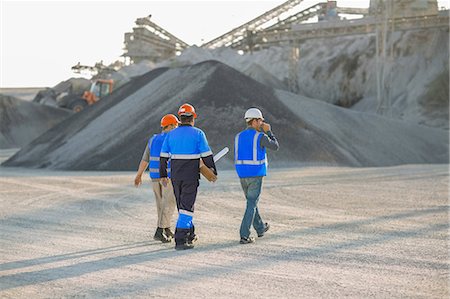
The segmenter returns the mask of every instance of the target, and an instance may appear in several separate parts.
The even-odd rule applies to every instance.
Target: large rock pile
[[[0,94],[0,149],[15,148],[20,148],[26,145],[46,131],[70,116],[72,112],[57,108],[42,105]]]
[[[383,117],[352,111],[268,87],[224,64],[214,61],[208,61],[191,66],[168,69],[157,69],[131,80],[108,97],[48,131],[3,164],[9,166],[43,167],[55,169],[86,170],[135,170],[139,162],[148,137],[159,131],[159,121],[165,113],[175,113],[180,105],[187,101],[195,106],[199,116],[196,125],[204,130],[209,140],[212,150],[216,152],[226,145],[232,149],[235,134],[245,127],[243,116],[246,109],[255,106],[260,108],[276,134],[281,146],[280,151],[269,154],[271,166],[292,166],[306,164],[346,165],[355,166],[379,166],[409,163],[448,163],[448,136],[446,131],[391,120]],[[232,167],[232,153],[217,166]]]
[[[385,100],[383,104],[377,102],[377,81],[376,77],[377,63],[375,52],[376,46],[375,35],[371,34],[306,40],[297,45],[300,53],[297,68],[298,94],[348,108],[374,114],[381,111],[387,116],[433,127],[449,129],[449,38],[448,27],[394,32],[389,35],[386,46],[387,54],[383,67],[385,88],[382,96]],[[211,50],[194,47],[187,49],[179,56],[159,64],[159,66],[188,65],[212,59],[220,61],[258,80],[262,80],[264,84],[280,89],[286,89],[276,84],[272,84],[260,76],[261,72],[247,72],[252,65],[256,65],[287,86],[292,69],[295,65],[289,64],[292,45],[284,47],[274,47],[249,54],[240,55],[234,50],[227,48]]]

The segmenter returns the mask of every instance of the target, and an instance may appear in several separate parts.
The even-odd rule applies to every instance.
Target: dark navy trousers
[[[190,214],[192,220],[197,192],[199,184],[199,179],[191,180],[181,180],[171,179],[172,183],[174,192],[176,199],[177,208],[179,213],[179,217],[175,231],[175,240],[176,244],[183,244],[195,238],[195,229],[192,221],[191,220],[187,226],[184,220],[186,218],[186,214]]]

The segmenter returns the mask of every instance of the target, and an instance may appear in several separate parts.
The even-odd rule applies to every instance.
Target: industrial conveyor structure
[[[135,22],[137,26],[133,28],[133,32],[125,33],[124,52],[123,56],[129,58],[132,62],[137,63],[143,60],[147,60],[157,62],[170,58],[176,55],[177,52],[181,51],[189,46],[188,44],[173,35],[150,20],[150,16],[142,18],[138,18]]]
[[[265,31],[271,31],[290,30],[292,24],[297,24],[317,16],[320,18],[329,20],[337,18],[337,13],[368,15],[368,9],[364,8],[356,8],[336,7],[336,1],[321,2],[305,9],[299,10],[303,0],[289,0],[254,19],[204,44],[202,47],[209,48],[230,47],[245,50],[253,50],[254,46],[258,47],[258,45],[254,44],[256,36]]]
[[[378,34],[382,32],[388,32],[440,27],[448,31],[449,25],[449,10],[438,11],[437,0],[371,0],[369,8],[338,7],[336,1],[322,1],[306,8],[302,4],[303,0],[289,0],[240,26],[202,45],[201,47],[210,49],[226,47],[247,52],[255,51],[275,46],[290,46],[295,48],[304,40],[308,39],[360,34]],[[142,18],[138,18],[132,32],[125,33],[124,52],[123,56],[129,59],[129,62],[138,63],[143,60],[158,62],[168,59],[188,48],[188,44],[173,35],[150,20],[150,16]],[[361,18],[353,19],[344,19],[349,15],[357,15]],[[297,55],[294,49],[292,55],[294,59]]]
[[[409,30],[426,28],[441,27],[448,30],[449,24],[449,18],[448,11],[437,12],[437,1],[429,0],[425,8],[414,6],[414,1],[421,2],[417,0],[400,0],[396,2],[394,7],[389,8],[386,3],[394,3],[380,0],[372,0],[370,9],[362,8],[340,7],[336,5],[337,1],[320,2],[305,9],[299,9],[302,0],[290,0],[252,20],[202,45],[203,47],[212,49],[222,47],[228,47],[249,52],[279,45],[298,45],[300,41],[307,39],[339,36],[344,35],[375,33],[380,26],[388,26],[390,31]],[[363,18],[348,20],[341,20],[339,15],[362,15]],[[315,17],[320,21],[312,23],[303,23],[306,21],[311,20]],[[412,9],[408,11],[405,7]]]

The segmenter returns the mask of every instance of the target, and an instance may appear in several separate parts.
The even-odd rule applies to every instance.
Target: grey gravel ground
[[[312,168],[272,170],[266,181],[259,208],[263,218],[271,224],[271,230],[254,244],[240,245],[238,231],[245,204],[236,175],[231,171],[223,171],[215,184],[201,181],[194,219],[199,237],[196,248],[184,252],[175,251],[172,244],[162,244],[152,240],[156,222],[154,201],[149,182],[138,188],[133,187],[134,172],[72,172],[0,168],[0,298],[100,298],[104,297],[135,298],[163,297],[168,298],[403,298],[449,298],[449,239],[448,164],[436,165],[414,165],[380,168]]]

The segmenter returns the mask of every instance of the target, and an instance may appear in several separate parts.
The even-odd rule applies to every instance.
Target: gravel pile
[[[46,131],[70,116],[73,112],[57,108],[41,105],[6,95],[0,94],[0,149],[16,148],[20,148],[26,145]]]
[[[259,107],[280,141],[280,151],[269,153],[270,166],[329,165],[368,166],[381,166],[411,163],[448,163],[448,131],[430,128],[346,109],[266,86],[222,63],[215,61],[206,61],[192,66],[156,69],[131,80],[106,98],[50,130],[1,165],[74,170],[135,170],[139,162],[148,137],[160,131],[159,122],[164,114],[177,112],[178,107],[185,102],[193,103],[199,116],[196,125],[205,131],[214,153],[226,146],[232,149],[235,134],[245,127],[243,116],[248,107]],[[232,168],[232,152],[218,165],[223,168]]]

